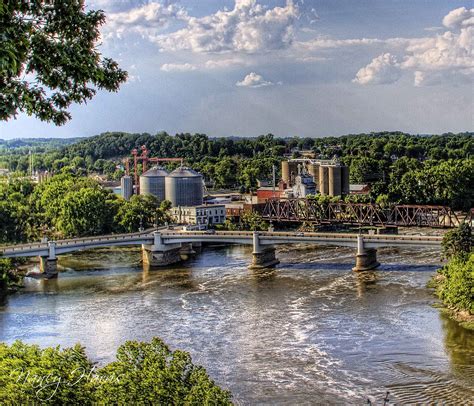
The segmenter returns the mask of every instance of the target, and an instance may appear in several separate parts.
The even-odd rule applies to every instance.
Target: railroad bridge
[[[448,228],[459,226],[463,222],[467,222],[472,225],[474,218],[474,208],[467,213],[456,213],[451,208],[444,206],[414,205],[392,205],[385,207],[375,204],[337,202],[319,203],[316,199],[308,198],[299,198],[277,199],[272,198],[263,203],[256,205],[255,209],[266,220],[274,222],[307,222],[317,224],[345,224],[375,226]]]
[[[252,259],[249,269],[260,269],[272,267],[279,263],[275,255],[275,246],[281,244],[313,244],[352,247],[356,250],[354,271],[364,271],[374,269],[379,265],[376,255],[377,248],[388,247],[404,248],[409,247],[421,249],[432,248],[441,249],[442,237],[434,236],[400,235],[373,235],[330,233],[273,232],[220,231],[212,233],[200,231],[191,232],[166,229],[159,229],[138,233],[109,235],[85,238],[79,238],[0,247],[0,255],[7,258],[24,257],[40,257],[40,270],[48,277],[53,277],[57,275],[57,256],[63,254],[84,250],[96,248],[138,245],[142,247],[144,263],[153,266],[167,266],[178,262],[190,256],[203,243],[234,244],[247,244],[253,246]]]

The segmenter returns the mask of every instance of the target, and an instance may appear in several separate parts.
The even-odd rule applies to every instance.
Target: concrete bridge
[[[260,269],[274,266],[279,263],[275,255],[275,245],[300,243],[351,247],[356,249],[355,271],[364,271],[376,268],[379,264],[376,257],[376,248],[389,247],[401,248],[408,247],[422,249],[430,248],[441,249],[442,237],[432,236],[402,235],[372,235],[328,233],[272,232],[223,231],[212,233],[204,231],[180,231],[165,229],[158,229],[145,232],[70,239],[0,247],[0,255],[9,258],[38,256],[40,260],[40,269],[47,276],[57,276],[57,256],[63,254],[81,250],[105,247],[128,246],[138,245],[142,247],[144,263],[153,266],[165,266],[176,263],[196,253],[203,243],[236,244],[247,244],[253,246],[252,259],[249,269]]]

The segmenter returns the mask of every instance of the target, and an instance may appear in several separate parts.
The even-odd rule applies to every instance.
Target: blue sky
[[[117,60],[131,77],[118,93],[99,92],[87,105],[74,106],[71,110],[73,117],[69,123],[59,128],[23,115],[0,126],[0,138],[89,136],[108,131],[149,132],[201,132],[213,136],[254,136],[270,132],[279,136],[304,136],[315,137],[384,130],[399,130],[415,133],[433,133],[469,131],[474,129],[474,60],[472,46],[474,30],[474,12],[471,1],[401,0],[185,0],[178,1],[107,0],[89,0],[86,7],[105,9],[109,22],[103,27],[101,51]]]

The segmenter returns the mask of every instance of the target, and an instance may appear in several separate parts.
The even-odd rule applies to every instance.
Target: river
[[[192,354],[194,362],[205,366],[212,378],[222,386],[231,390],[236,404],[366,404],[368,398],[381,404],[387,390],[391,403],[438,402],[449,404],[466,404],[474,400],[474,334],[458,326],[431,305],[437,301],[425,285],[439,264],[439,254],[433,251],[379,250],[380,269],[365,275],[353,273],[354,251],[348,248],[299,246],[280,247],[276,254],[282,263],[273,271],[251,272],[246,269],[250,259],[250,247],[239,246],[206,248],[202,254],[180,266],[164,270],[144,271],[140,264],[140,253],[135,249],[97,250],[61,257],[59,264],[63,270],[57,280],[44,281],[26,278],[26,289],[9,297],[6,305],[0,308],[0,341],[12,342],[17,339],[43,346],[83,344],[89,356],[100,363],[111,361],[118,346],[128,339],[146,340],[158,335],[174,349],[184,349]]]

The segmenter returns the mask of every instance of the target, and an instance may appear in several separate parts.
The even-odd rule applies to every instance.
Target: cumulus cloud
[[[188,18],[186,27],[170,34],[155,36],[154,41],[164,50],[170,51],[183,50],[189,50],[193,52],[223,52],[234,51],[250,53],[254,53],[271,50],[287,48],[292,42],[294,38],[294,25],[299,16],[298,6],[292,0],[288,0],[284,7],[268,8],[260,4],[255,0],[236,0],[233,10],[220,10],[213,14],[199,18],[193,17]]]
[[[273,82],[264,80],[262,76],[254,72],[251,72],[245,76],[243,80],[236,82],[236,86],[243,87],[247,87],[254,88],[270,86],[274,84]]]
[[[383,54],[373,60],[365,67],[359,70],[354,81],[359,84],[382,83],[390,83],[399,79],[401,70],[413,72],[415,86],[421,86],[425,84],[435,84],[458,77],[462,79],[474,75],[473,37],[474,33],[474,9],[468,9],[461,7],[450,12],[443,18],[443,25],[451,29],[433,37],[412,39],[407,41],[400,64],[387,54]]]
[[[395,56],[394,56],[389,53],[385,53],[373,59],[372,62],[358,71],[353,82],[364,85],[369,84],[386,84],[396,82],[401,76],[401,71],[400,66]]]
[[[136,33],[146,37],[157,35],[159,31],[167,27],[171,20],[187,20],[188,16],[186,10],[182,7],[173,3],[167,4],[152,2],[124,11],[107,14],[107,23],[103,30],[106,38],[113,37],[122,38],[127,33]]]
[[[179,64],[170,63],[166,63],[166,64],[161,65],[160,70],[164,71],[165,72],[187,72],[196,70],[198,68],[194,65],[189,63]]]

